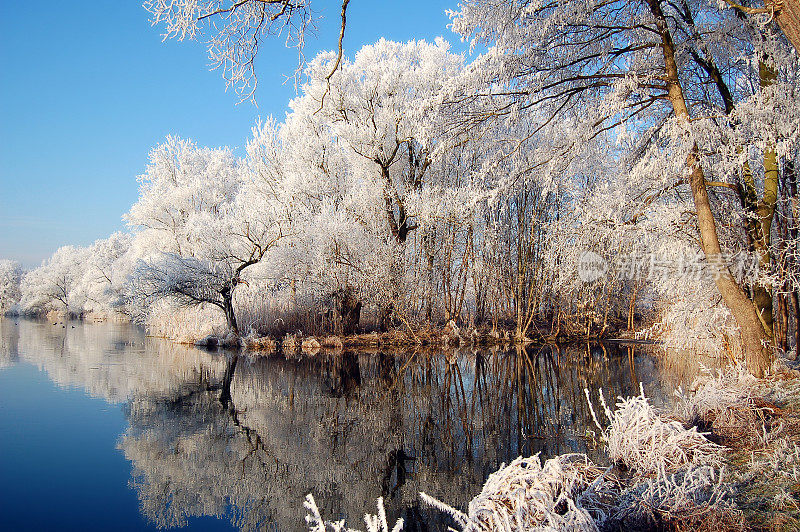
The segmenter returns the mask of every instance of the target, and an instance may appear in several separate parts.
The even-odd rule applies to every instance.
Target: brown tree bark
[[[391,302],[384,305],[380,305],[378,311],[377,322],[378,330],[381,332],[388,332],[391,327],[392,317],[394,310],[394,306]]]
[[[338,310],[341,320],[343,335],[351,335],[356,333],[360,318],[362,307],[362,303],[351,289],[343,289],[334,294],[337,301]]]
[[[232,300],[233,296],[231,288],[226,288],[221,293],[223,300],[223,307],[228,327],[237,337],[240,334],[237,321],[236,319]]]
[[[770,350],[764,345],[767,338],[756,308],[732,275],[722,252],[716,228],[716,223],[709,199],[704,173],[697,156],[697,146],[687,158],[687,163],[690,173],[689,180],[696,210],[702,248],[707,261],[714,269],[716,286],[723,300],[732,313],[739,327],[748,371],[759,378],[763,376],[771,361]],[[679,121],[689,124],[690,116],[680,81],[675,55],[675,48],[669,28],[659,0],[646,0],[651,12],[662,40],[661,46],[665,65],[665,74],[668,90],[667,96]]]
[[[800,53],[800,1],[796,0],[765,0],[765,5],[769,8],[775,10],[775,19],[781,29],[798,53]]]

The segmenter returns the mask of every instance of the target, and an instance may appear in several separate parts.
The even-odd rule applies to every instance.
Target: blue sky
[[[0,258],[13,258],[29,268],[37,265],[64,244],[86,245],[125,227],[121,219],[137,196],[136,176],[143,172],[149,150],[170,134],[190,138],[203,145],[241,147],[258,118],[273,115],[282,119],[295,90],[292,82],[284,82],[296,66],[297,54],[277,39],[264,44],[256,66],[259,80],[257,107],[248,102],[240,104],[233,90],[227,92],[219,71],[209,71],[205,48],[197,42],[161,41],[160,30],[149,25],[148,14],[136,0],[100,0],[83,3],[52,1],[6,3],[0,22]],[[456,9],[457,0],[351,0],[344,52],[350,56],[362,46],[384,37],[398,41],[443,36],[459,51],[466,49],[448,29],[445,9]],[[306,57],[312,58],[319,50],[335,48],[338,31],[338,0],[316,0],[312,5],[322,19],[306,44]]]

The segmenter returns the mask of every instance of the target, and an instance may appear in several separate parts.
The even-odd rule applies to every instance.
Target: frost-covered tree
[[[307,306],[326,305],[330,300],[337,308],[342,328],[349,333],[354,331],[360,319],[361,300],[376,301],[389,276],[388,269],[392,262],[392,251],[383,211],[367,198],[374,198],[372,181],[356,180],[348,163],[348,151],[332,137],[328,128],[318,122],[312,113],[291,113],[283,125],[265,124],[255,130],[255,135],[248,147],[248,160],[260,173],[279,174],[279,185],[276,189],[281,203],[288,212],[290,238],[280,247],[276,260],[270,263],[270,276],[288,285],[291,299]]]
[[[61,313],[78,315],[82,313],[85,299],[82,293],[76,289],[83,275],[85,266],[89,259],[89,249],[72,246],[62,246],[40,266],[26,273],[22,280],[20,306],[23,312],[36,314],[56,311]]]
[[[463,57],[451,53],[443,39],[432,43],[417,41],[402,43],[381,40],[375,44],[362,48],[352,61],[345,59],[339,63],[333,53],[323,53],[310,62],[302,95],[291,103],[292,113],[287,119],[288,136],[304,136],[308,140],[299,144],[307,154],[301,154],[293,165],[307,168],[316,177],[313,188],[325,192],[317,198],[301,191],[311,212],[324,213],[324,221],[334,239],[316,247],[324,252],[340,276],[341,300],[358,304],[351,294],[364,284],[375,285],[376,276],[383,289],[383,327],[399,295],[405,260],[405,245],[411,232],[418,227],[414,212],[409,210],[409,198],[437,176],[431,176],[431,164],[437,155],[436,114],[443,86],[463,68]],[[331,63],[338,63],[338,69],[330,77]],[[318,230],[317,240],[326,233]],[[365,260],[371,264],[358,264]]]
[[[195,217],[207,212],[218,213],[232,203],[238,190],[239,181],[234,154],[227,148],[214,149],[196,146],[192,141],[169,136],[166,141],[151,151],[146,171],[138,179],[140,183],[139,198],[124,217],[130,226],[136,229],[136,239],[142,242],[142,246],[156,252],[175,253],[181,255],[191,256],[200,251],[193,221]]]
[[[743,14],[753,16],[759,16],[768,21],[775,20],[783,32],[793,45],[796,51],[800,51],[800,2],[797,0],[765,0],[761,3],[755,2],[737,2],[733,0],[723,0],[727,6]]]
[[[4,259],[0,261],[0,315],[14,310],[21,298],[20,285],[23,273],[20,264],[15,261]]]
[[[131,235],[126,233],[118,232],[107,238],[96,241],[87,251],[88,260],[83,266],[83,273],[74,290],[81,293],[81,297],[84,312],[91,312],[97,317],[108,317],[123,312],[125,274],[120,271],[121,259],[129,252],[131,244]]]
[[[754,72],[740,54],[769,55],[769,60],[784,66],[790,82],[794,73],[782,40],[765,38],[764,28],[743,23],[731,12],[700,2],[605,2],[579,1],[558,3],[517,1],[487,2],[477,0],[465,3],[454,17],[454,29],[478,42],[489,45],[489,51],[471,66],[472,100],[502,103],[482,115],[468,116],[469,125],[482,124],[500,114],[513,119],[521,112],[538,112],[544,124],[569,117],[573,122],[573,132],[562,139],[562,149],[548,154],[547,162],[574,157],[578,148],[612,130],[634,138],[623,162],[634,177],[630,182],[645,193],[682,186],[689,188],[696,217],[693,232],[715,274],[715,286],[738,324],[750,371],[761,375],[770,359],[763,345],[768,336],[759,313],[746,289],[731,273],[719,227],[720,215],[709,183],[719,176],[730,182],[743,161],[741,145],[768,147],[771,142],[780,144],[784,154],[793,154],[798,128],[781,126],[786,110],[796,108],[793,85],[778,81],[768,90],[776,99],[764,105],[765,92],[745,82]],[[742,109],[759,101],[760,116],[727,120],[726,104]],[[739,144],[739,156],[721,137],[756,130],[759,134]],[[797,122],[794,109],[789,113],[791,125]]]
[[[463,57],[450,52],[448,43],[440,38],[433,43],[422,41],[399,43],[381,39],[376,44],[363,47],[352,61],[344,60],[329,81],[325,76],[333,57],[328,53],[323,53],[311,62],[308,71],[309,83],[304,86],[304,95],[293,103],[293,110],[301,114],[320,109],[316,116],[329,127],[334,138],[352,150],[352,172],[359,178],[368,178],[377,182],[386,220],[392,236],[401,244],[405,242],[410,231],[415,229],[414,214],[407,211],[406,195],[420,189],[429,176],[430,165],[437,151],[436,116],[443,87],[463,68]]]
[[[139,230],[136,237],[149,252],[132,271],[129,281],[130,296],[134,305],[144,312],[158,300],[169,298],[190,305],[211,304],[223,309],[230,331],[239,334],[233,303],[235,290],[244,281],[242,275],[246,269],[260,262],[281,237],[280,216],[274,193],[262,174],[252,174],[247,166],[235,160],[228,149],[197,148],[192,142],[169,138],[166,143],[153,150],[147,172],[141,178],[140,198],[127,216],[128,223]]]
[[[572,0],[555,4],[534,0],[466,0],[453,15],[453,29],[487,51],[468,64],[442,40],[399,43],[381,40],[346,59],[341,49],[319,55],[306,65],[306,81],[283,123],[270,119],[256,126],[243,155],[171,137],[151,152],[137,202],[126,216],[133,234],[96,242],[59,291],[42,289],[56,277],[55,256],[24,284],[28,308],[101,313],[120,308],[146,321],[193,322],[206,330],[224,314],[229,329],[315,329],[356,333],[363,309],[376,326],[446,322],[511,329],[520,341],[529,336],[599,336],[634,324],[648,311],[666,344],[677,345],[689,338],[718,351],[738,334],[751,370],[758,375],[769,362],[767,340],[789,349],[788,333],[797,327],[800,280],[796,171],[800,117],[797,56],[778,27],[755,5],[731,7],[702,0],[611,2]],[[206,38],[213,61],[245,96],[253,93],[253,62],[260,38],[280,31],[297,45],[310,18],[309,2],[152,0],[145,5],[169,38]],[[588,250],[614,257],[653,256],[676,263],[702,252],[715,278],[694,279],[675,274],[633,279],[611,275],[587,284],[575,274],[583,252]],[[728,259],[734,253],[760,265],[760,272],[739,272]]]

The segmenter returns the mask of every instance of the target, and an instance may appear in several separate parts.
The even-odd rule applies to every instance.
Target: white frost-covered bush
[[[158,337],[168,338],[180,343],[192,343],[207,336],[222,334],[225,330],[225,322],[216,309],[206,306],[180,307],[166,301],[161,301],[152,306],[144,321],[148,334]]]
[[[306,521],[310,528],[311,532],[325,532],[330,529],[334,532],[360,532],[359,530],[348,528],[343,520],[332,522],[324,521],[317,506],[312,494],[307,494],[304,505],[308,511]],[[366,532],[400,532],[403,527],[403,519],[399,518],[393,527],[389,528],[382,496],[377,499],[378,515],[365,514],[364,519],[366,526],[367,524]]]
[[[602,428],[594,412],[595,422],[602,431],[604,440],[607,446],[609,457],[616,462],[621,462],[641,475],[654,475],[661,476],[692,464],[718,465],[722,447],[710,441],[694,427],[687,429],[678,421],[665,419],[657,413],[642,392],[639,396],[627,398],[619,398],[614,412],[610,411],[600,389],[600,397],[605,413],[609,420],[608,427]],[[584,391],[591,406],[588,389]]]
[[[613,515],[614,523],[636,523],[638,528],[648,527],[660,519],[688,524],[702,521],[712,515],[717,519],[718,529],[733,529],[740,523],[739,514],[729,497],[731,489],[722,482],[725,478],[724,471],[707,465],[690,465],[676,472],[647,479],[632,486],[622,494]]]
[[[609,468],[604,469],[594,464],[584,454],[566,454],[541,462],[538,456],[521,457],[489,476],[480,494],[471,501],[466,514],[424,493],[420,494],[424,502],[450,515],[464,532],[515,531],[550,531],[561,530],[594,531],[609,523],[612,527],[648,526],[658,519],[687,524],[712,513],[735,525],[739,517],[728,497],[730,490],[722,483],[721,456],[722,447],[711,442],[694,427],[688,429],[678,422],[660,416],[644,395],[619,399],[613,413],[608,407],[600,390],[600,399],[610,424],[603,428],[592,408],[592,414],[606,444],[609,457],[618,464],[624,464],[631,472],[624,481]]]
[[[560,530],[597,531],[597,522],[605,521],[613,497],[618,488],[617,482],[604,476],[607,471],[596,466],[584,454],[566,454],[547,460],[542,464],[538,455],[526,458],[520,457],[489,476],[480,494],[470,502],[467,515],[423,493],[421,495],[424,502],[451,515],[464,532],[516,531],[521,530],[539,531]]]

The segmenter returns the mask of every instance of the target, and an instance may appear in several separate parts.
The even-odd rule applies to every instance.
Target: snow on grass
[[[617,490],[617,482],[604,476],[608,471],[595,465],[584,454],[566,454],[547,460],[542,464],[538,455],[526,458],[521,456],[489,476],[480,494],[469,503],[468,514],[464,514],[426,494],[420,493],[424,502],[451,515],[464,532],[535,530],[558,530],[593,531],[598,530],[596,523],[605,519],[612,499]]]
[[[621,462],[641,475],[655,475],[663,476],[691,464],[719,465],[722,447],[710,441],[694,427],[687,429],[680,422],[662,418],[656,411],[642,391],[639,396],[618,399],[615,411],[611,412],[600,389],[601,404],[610,423],[605,429],[601,426],[592,406],[592,414],[606,444],[609,458],[615,462]],[[588,390],[585,389],[587,400],[592,405]]]
[[[312,494],[307,494],[304,505],[307,510],[306,521],[311,532],[327,532],[329,528],[334,532],[360,532],[359,530],[348,528],[343,520],[337,521],[326,521],[323,519]],[[379,497],[377,500],[378,515],[365,514],[364,519],[366,526],[367,524],[366,532],[400,532],[403,527],[403,519],[399,518],[390,530],[383,502],[383,498]]]

